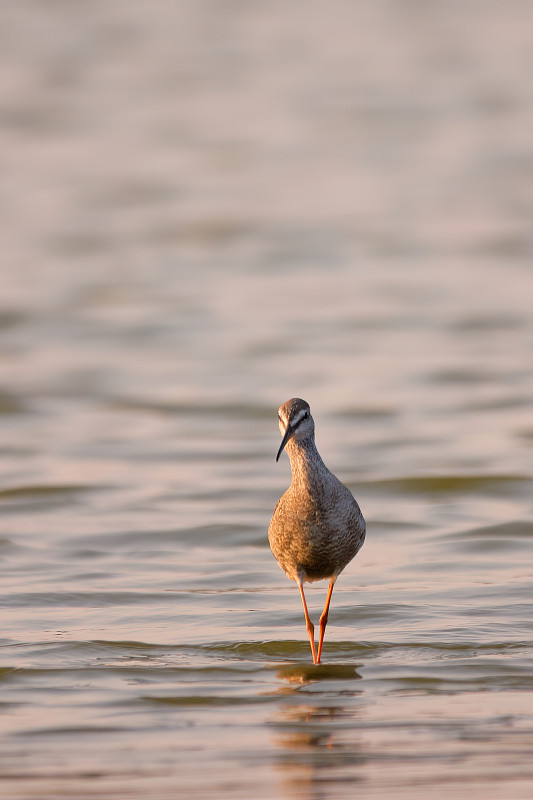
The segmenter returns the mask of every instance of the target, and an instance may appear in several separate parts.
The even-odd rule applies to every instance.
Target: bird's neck
[[[325,476],[328,471],[318,452],[313,438],[302,440],[297,440],[293,438],[287,444],[286,449],[291,463],[292,479],[293,484],[297,484],[301,486],[311,487],[321,485]]]

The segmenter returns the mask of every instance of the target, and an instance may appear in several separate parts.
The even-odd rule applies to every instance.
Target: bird
[[[362,547],[365,539],[366,525],[360,507],[350,491],[325,465],[315,445],[315,426],[309,404],[300,398],[292,398],[281,405],[278,411],[279,426],[282,439],[276,458],[276,463],[285,449],[290,460],[292,479],[290,486],[276,504],[269,526],[268,537],[271,551],[289,580],[295,581],[299,587],[314,664],[320,664],[330,604],[335,583],[339,575]],[[315,647],[314,626],[309,616],[303,583],[317,581],[328,578],[329,585],[324,609],[319,622],[320,630],[318,651]]]

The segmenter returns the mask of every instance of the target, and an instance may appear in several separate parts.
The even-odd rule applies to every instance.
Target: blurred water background
[[[455,798],[525,800],[533,795],[533,311],[533,6],[524,0],[393,0],[313,2],[217,2],[16,0],[0,8],[1,175],[0,396],[1,713],[0,786],[4,798],[263,798],[307,800]],[[337,582],[321,667],[312,667],[298,591],[282,574],[267,548],[266,530],[274,504],[289,482],[288,459],[273,463],[279,440],[275,410],[292,395],[311,402],[319,448],[328,466],[353,490],[368,521],[367,544]],[[325,585],[313,584],[308,599],[316,619],[324,601]]]

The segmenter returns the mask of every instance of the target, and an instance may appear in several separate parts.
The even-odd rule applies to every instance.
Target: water
[[[532,155],[531,8],[522,3],[342,3],[312,5],[183,3],[33,4],[25,0],[2,8],[2,288],[0,298],[0,531],[2,628],[0,785],[5,798],[295,798],[307,800],[454,798],[525,800],[533,795],[533,478]],[[311,403],[323,460],[354,492],[368,521],[367,543],[336,584],[321,667],[312,666],[297,587],[286,580],[268,550],[266,533],[273,506],[290,481],[287,458],[277,463],[277,405],[296,394]],[[313,618],[320,616],[326,586],[316,583],[307,590]]]

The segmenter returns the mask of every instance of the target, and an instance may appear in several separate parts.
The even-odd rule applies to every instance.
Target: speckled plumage
[[[288,578],[299,583],[315,663],[319,663],[330,598],[336,578],[362,547],[365,537],[365,521],[358,505],[351,493],[325,466],[317,450],[314,439],[314,424],[308,404],[299,398],[292,398],[279,408],[279,424],[283,439],[278,455],[286,448],[291,463],[292,483],[277,503],[270,523],[268,536],[271,549],[280,566]],[[327,578],[331,581],[325,609],[321,619],[321,636],[317,660],[310,628],[302,583]]]

